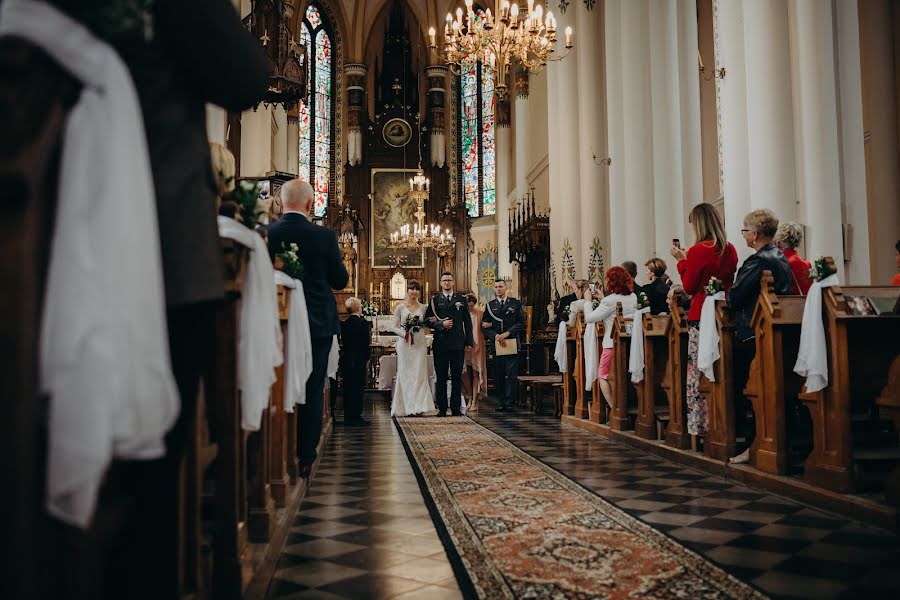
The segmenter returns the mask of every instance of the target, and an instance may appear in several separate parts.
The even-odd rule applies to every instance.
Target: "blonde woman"
[[[469,313],[473,329],[473,346],[465,351],[465,355],[462,380],[466,399],[468,400],[467,411],[477,410],[478,401],[482,395],[486,395],[487,391],[486,368],[486,357],[484,337],[480,324],[482,320],[484,311],[477,308],[477,298],[472,294],[467,294],[467,301]]]
[[[811,267],[811,263],[800,256],[797,249],[801,244],[803,239],[803,230],[800,224],[792,222],[786,222],[780,224],[774,237],[775,244],[783,253],[789,264],[792,274],[791,288],[790,293],[794,295],[806,295],[812,283],[809,274]]]
[[[722,220],[711,204],[702,203],[695,206],[688,216],[692,226],[695,240],[694,244],[686,253],[681,247],[673,245],[670,252],[677,261],[677,269],[681,277],[684,291],[692,297],[688,314],[689,332],[687,378],[687,425],[689,434],[704,437],[708,427],[708,411],[706,401],[699,391],[700,372],[697,363],[699,347],[699,322],[704,301],[706,297],[705,288],[713,276],[721,281],[727,294],[734,280],[738,259],[734,246],[728,242]]]

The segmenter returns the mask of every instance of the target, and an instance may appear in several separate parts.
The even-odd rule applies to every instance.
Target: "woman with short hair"
[[[705,289],[711,278],[720,279],[727,294],[734,280],[738,259],[734,246],[728,242],[722,219],[713,206],[707,203],[702,203],[695,206],[689,214],[689,221],[693,228],[695,243],[687,252],[673,244],[671,254],[678,261],[677,269],[681,277],[684,291],[692,297],[688,314],[689,334],[687,376],[687,432],[692,435],[705,436],[708,426],[708,410],[705,398],[700,394],[699,387],[700,372],[697,366],[699,343],[699,323],[702,307],[706,297]]]
[[[797,250],[803,240],[803,230],[800,224],[792,222],[786,222],[780,224],[774,237],[775,244],[783,253],[789,264],[792,274],[792,279],[789,294],[805,296],[812,284],[809,274],[811,267],[811,263],[800,256]]]
[[[654,257],[646,262],[647,276],[650,283],[642,287],[640,291],[643,291],[647,296],[650,306],[650,312],[655,315],[668,312],[667,297],[669,289],[669,284],[664,277],[667,267],[667,265],[664,260]]]

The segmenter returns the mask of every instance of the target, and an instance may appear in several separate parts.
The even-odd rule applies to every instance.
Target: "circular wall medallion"
[[[382,133],[384,141],[389,145],[393,147],[402,147],[406,145],[410,142],[412,134],[411,127],[408,122],[401,118],[395,118],[386,122],[383,128]]]

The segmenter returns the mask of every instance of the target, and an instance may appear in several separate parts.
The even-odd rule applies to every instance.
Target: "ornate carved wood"
[[[670,421],[665,434],[665,443],[676,448],[683,449],[690,447],[690,437],[687,432],[686,421],[686,381],[688,334],[687,316],[681,305],[682,293],[675,290],[669,302],[670,324],[667,337],[667,353],[669,358],[663,379],[660,385],[668,400]]]
[[[668,348],[668,337],[672,322],[669,315],[652,315],[646,312],[642,317],[641,322],[634,325],[643,327],[644,364],[643,381],[634,385],[638,401],[638,413],[635,425],[636,434],[647,439],[657,439],[657,416],[668,415],[669,411],[668,401],[662,386],[663,379],[668,370],[669,355]]]

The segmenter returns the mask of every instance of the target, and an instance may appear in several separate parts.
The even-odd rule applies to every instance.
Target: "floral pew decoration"
[[[715,301],[725,300],[724,284],[718,278],[711,277],[704,290],[706,294],[702,308],[699,326],[698,355],[698,368],[707,378],[711,382],[715,382],[715,376],[713,366],[720,357],[719,344],[720,339],[716,324]]]

